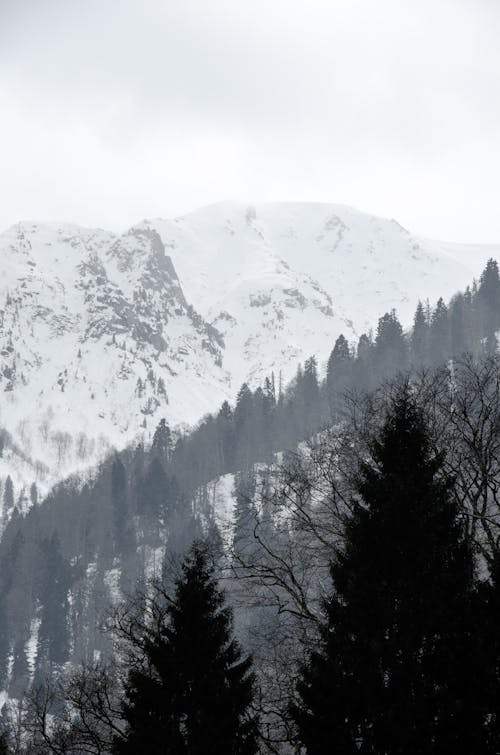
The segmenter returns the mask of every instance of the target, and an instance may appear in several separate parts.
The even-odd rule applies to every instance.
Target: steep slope
[[[499,252],[500,248],[446,244],[418,238],[394,221],[378,218],[344,206],[320,204],[281,203],[252,206],[229,202],[209,206],[172,221],[158,219],[145,221],[144,226],[158,231],[173,260],[189,299],[195,302],[199,311],[223,333],[226,343],[226,365],[232,375],[257,380],[272,370],[281,370],[286,378],[290,377],[299,361],[314,353],[325,359],[334,340],[342,331],[349,340],[354,340],[363,332],[375,327],[378,317],[394,307],[405,325],[410,325],[418,298],[435,302],[439,296],[448,297],[471,282],[473,276],[479,274],[487,257]]]
[[[55,481],[96,462],[110,446],[122,447],[144,433],[147,438],[163,415],[171,424],[196,422],[207,411],[215,410],[225,398],[233,399],[243,380],[255,386],[273,371],[285,381],[293,375],[298,364],[312,354],[325,361],[340,332],[353,342],[363,331],[376,327],[378,317],[394,306],[406,326],[410,324],[418,298],[448,297],[480,273],[486,257],[500,253],[500,249],[452,245],[417,238],[396,223],[335,205],[286,203],[251,206],[240,203],[220,203],[172,220],[145,220],[121,236],[98,229],[21,223],[0,235],[0,428],[8,432],[0,462],[0,484],[11,473],[18,499],[23,486],[35,481],[43,491]],[[29,505],[25,489],[23,505]]]
[[[34,479],[43,489],[60,477],[95,462],[111,445],[122,446],[143,431],[153,428],[161,416],[166,415],[174,422],[193,422],[209,408],[214,408],[228,395],[227,376],[221,366],[222,338],[187,304],[175,270],[155,232],[135,230],[118,238],[106,232],[25,224],[14,227],[0,238],[2,263],[0,354],[0,385],[3,397],[0,421],[25,456],[23,463],[10,442],[4,449],[2,465],[20,483],[26,479],[26,463],[31,463]]]

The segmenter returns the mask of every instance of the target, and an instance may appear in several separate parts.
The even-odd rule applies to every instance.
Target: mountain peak
[[[354,342],[385,312],[395,307],[404,325],[410,325],[418,299],[449,297],[479,274],[486,259],[500,249],[453,245],[417,238],[393,220],[378,218],[342,205],[295,202],[271,203],[221,202],[173,219],[144,220],[121,235],[67,224],[20,223],[0,235],[0,389],[4,394],[0,423],[11,439],[0,462],[0,479],[10,473],[17,487],[35,479],[42,489],[67,473],[88,467],[111,446],[122,447],[138,436],[149,436],[162,416],[173,424],[193,423],[227,399],[233,399],[242,382],[258,385],[272,372],[287,380],[311,353],[325,361],[339,333]]]

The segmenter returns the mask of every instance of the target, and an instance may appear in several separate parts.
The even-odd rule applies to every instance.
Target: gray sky
[[[395,219],[417,233],[446,240],[500,242],[500,4],[499,0],[137,0],[0,0],[0,229],[22,219],[67,220],[121,230],[145,216],[172,216],[221,199],[326,201],[347,204]]]

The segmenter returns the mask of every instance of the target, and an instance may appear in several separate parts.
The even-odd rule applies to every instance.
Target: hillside
[[[377,218],[343,206],[287,203],[250,206],[239,203],[220,203],[172,220],[145,220],[122,235],[70,225],[19,224],[0,235],[0,384],[4,399],[0,411],[0,426],[8,433],[0,466],[1,481],[11,474],[17,495],[34,480],[43,492],[56,480],[94,464],[110,446],[122,447],[139,436],[149,437],[162,416],[172,425],[196,423],[202,415],[217,408],[224,399],[233,399],[243,380],[255,386],[273,371],[285,381],[294,374],[297,364],[314,353],[324,360],[340,332],[353,342],[387,310],[396,308],[404,325],[409,325],[418,299],[445,297],[464,287],[498,249],[471,245],[463,246],[418,239],[394,221]]]

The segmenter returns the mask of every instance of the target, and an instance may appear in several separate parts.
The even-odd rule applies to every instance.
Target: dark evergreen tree
[[[167,475],[160,460],[156,457],[154,457],[148,467],[141,486],[140,504],[142,508],[142,513],[150,522],[154,530],[158,530],[158,520],[161,514],[165,512],[168,507],[169,489],[169,483]]]
[[[304,421],[304,426],[306,437],[311,433],[316,431],[319,427],[321,413],[320,394],[319,383],[317,369],[317,363],[315,357],[311,356],[304,364],[302,388],[305,414]]]
[[[231,407],[227,401],[224,401],[217,416],[218,433],[219,443],[219,452],[221,463],[221,472],[231,472],[234,468],[235,448],[234,446],[235,442],[234,419]]]
[[[295,378],[287,391],[288,428],[285,434],[289,434],[287,445],[295,443],[303,430],[306,438],[319,429],[321,417],[321,397],[317,373],[317,364],[315,358],[311,357],[302,365],[298,366]]]
[[[276,395],[275,380],[274,373],[272,373],[271,378],[266,377],[264,383],[264,391],[268,402],[270,406],[274,408],[276,405]]]
[[[480,278],[477,294],[478,309],[479,313],[481,334],[485,341],[485,348],[488,353],[494,353],[497,347],[496,336],[496,332],[500,327],[500,278],[498,264],[496,261],[490,258]]]
[[[470,345],[467,338],[467,315],[464,294],[457,294],[451,299],[449,307],[450,335],[450,350],[451,356],[456,358],[470,350]]]
[[[353,386],[360,391],[366,391],[372,389],[375,384],[375,349],[371,333],[369,334],[362,334],[358,342],[356,353],[356,358],[353,367]]]
[[[411,335],[411,355],[413,366],[418,367],[423,366],[427,361],[428,354],[429,326],[423,304],[419,300],[415,314],[413,327]]]
[[[483,600],[480,605],[477,615],[477,622],[479,629],[477,633],[477,648],[483,655],[483,663],[487,664],[489,672],[485,686],[490,714],[488,721],[488,752],[497,754],[500,750],[500,707],[499,703],[500,675],[500,637],[499,633],[500,619],[500,552],[498,548],[491,563],[490,580],[482,585],[481,596]],[[482,678],[480,682],[484,683]]]
[[[375,361],[378,375],[382,378],[392,376],[399,372],[405,370],[408,362],[408,351],[402,327],[394,309],[379,319],[375,343]]]
[[[333,592],[325,603],[326,618],[321,630],[321,642],[305,666],[298,687],[300,703],[293,710],[300,738],[308,753],[408,755],[499,752],[487,749],[487,723],[489,716],[485,702],[485,664],[480,661],[474,629],[475,593],[471,552],[452,492],[452,481],[443,473],[443,457],[436,454],[423,417],[405,385],[392,403],[381,432],[370,444],[371,457],[363,465],[357,485],[360,497],[346,526],[345,545],[331,566]]]
[[[30,678],[30,669],[26,649],[27,638],[24,632],[22,637],[20,636],[13,647],[12,656],[12,662],[11,677],[9,685],[9,694],[15,698],[19,698],[25,690]]]
[[[430,360],[433,365],[438,366],[445,364],[451,355],[450,340],[450,326],[448,312],[448,308],[441,297],[437,303],[431,317],[429,342],[430,340]]]
[[[168,463],[170,459],[172,447],[172,442],[171,431],[166,421],[163,417],[157,426],[153,437],[152,446],[152,450],[153,454],[158,454],[161,461]]]
[[[463,294],[464,312],[464,350],[476,356],[477,356],[480,350],[478,340],[477,326],[475,314],[475,303],[473,294],[470,287],[468,286]]]
[[[253,413],[254,405],[252,392],[245,382],[238,393],[234,413],[235,444],[236,448],[235,457],[235,464],[238,469],[244,469],[251,465],[253,457],[254,438],[253,435]]]
[[[40,546],[41,556],[41,566],[38,578],[38,595],[41,606],[41,618],[38,639],[38,652],[37,659],[39,676],[47,672],[47,663],[49,667],[54,663],[59,666],[67,661],[69,652],[68,591],[71,585],[71,568],[61,553],[61,546],[58,534],[54,532],[50,539],[43,541]]]
[[[146,751],[149,755],[235,755],[256,753],[257,722],[251,711],[254,692],[254,682],[250,658],[244,658],[238,645],[232,637],[232,617],[230,609],[224,606],[224,597],[218,588],[204,550],[195,546],[183,565],[182,575],[177,582],[174,598],[167,606],[160,623],[140,634],[144,656],[141,663],[133,665],[127,676],[122,714],[126,724],[125,740],[116,740],[114,752],[121,755]]]
[[[11,652],[12,626],[14,626],[15,632],[19,635],[19,628],[12,615],[10,595],[15,592],[15,583],[20,570],[20,563],[24,555],[25,538],[21,530],[17,530],[8,546],[2,564],[2,569],[0,573],[0,688],[5,689],[7,685],[9,660]]]
[[[265,460],[269,460],[271,452],[276,449],[277,436],[276,421],[276,395],[274,379],[274,374],[271,378],[267,377],[264,382],[263,395],[263,423],[262,430],[264,437],[264,442]]]
[[[353,361],[348,342],[344,336],[340,335],[337,339],[328,360],[326,378],[326,390],[329,408],[332,419],[337,420],[342,419],[342,411],[344,403],[343,398],[343,394],[350,385],[352,381],[352,365]]]
[[[266,422],[266,397],[262,388],[258,387],[253,394],[252,423],[251,435],[253,440],[252,447],[252,451],[253,459],[263,461],[268,458],[269,448],[269,439],[265,432]]]

